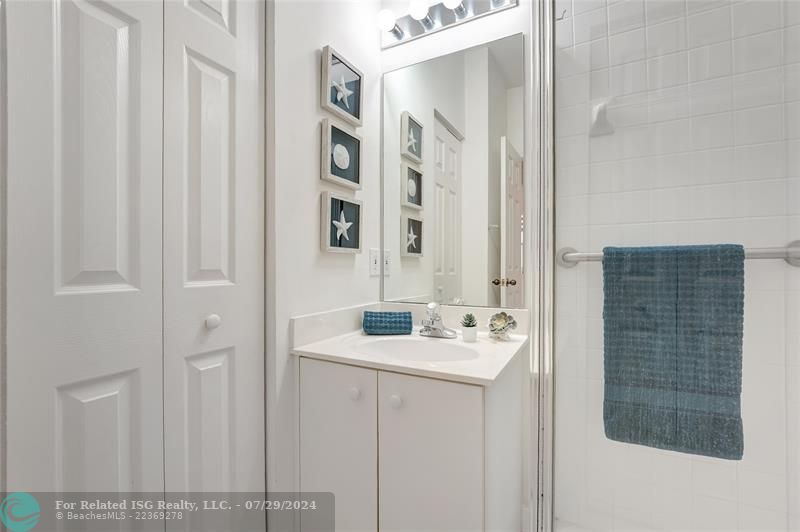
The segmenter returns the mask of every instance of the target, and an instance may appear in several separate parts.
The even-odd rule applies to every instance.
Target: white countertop
[[[463,342],[460,335],[457,339],[439,339],[419,336],[419,330],[415,329],[412,335],[367,335],[360,330],[295,347],[292,351],[294,355],[376,369],[485,386],[491,385],[507,365],[528,343],[528,337],[523,335],[511,335],[507,341],[491,339],[487,333],[479,333],[477,342],[471,343]],[[425,360],[424,353],[434,351],[440,344],[443,356],[438,360]],[[390,355],[393,350],[398,356]]]

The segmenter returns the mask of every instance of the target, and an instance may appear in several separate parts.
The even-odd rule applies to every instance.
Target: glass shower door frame
[[[533,293],[531,299],[533,316],[532,345],[537,429],[537,531],[546,532],[553,530],[554,402],[554,380],[553,376],[554,342],[555,205],[554,144],[555,140],[554,121],[554,0],[532,0],[534,53],[533,58],[533,76],[531,100],[536,127],[532,127],[537,179],[533,186],[537,201],[532,202],[534,211],[533,250]]]

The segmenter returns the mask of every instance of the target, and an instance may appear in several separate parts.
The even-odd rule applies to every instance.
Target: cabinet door
[[[483,528],[483,391],[481,387],[388,373],[379,372],[379,429],[380,531],[443,530],[474,531]]]
[[[303,358],[300,362],[300,458],[301,491],[334,492],[335,499],[336,531],[374,531],[377,527],[377,371]]]

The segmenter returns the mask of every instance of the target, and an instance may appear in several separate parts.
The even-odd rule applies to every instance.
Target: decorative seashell
[[[350,165],[350,156],[348,151],[346,147],[340,144],[335,144],[333,148],[333,160],[335,165],[342,170],[347,170]]]
[[[515,329],[517,325],[516,321],[513,316],[504,312],[500,312],[490,317],[489,326],[490,333],[493,337],[503,339],[507,338],[509,331]]]

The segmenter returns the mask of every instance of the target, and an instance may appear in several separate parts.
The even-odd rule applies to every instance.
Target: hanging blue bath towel
[[[604,284],[604,367],[605,381],[604,422],[606,435],[609,439],[687,453],[740,460],[743,453],[743,432],[741,416],[742,339],[744,300],[744,249],[737,245],[623,248],[605,248],[603,258]]]

